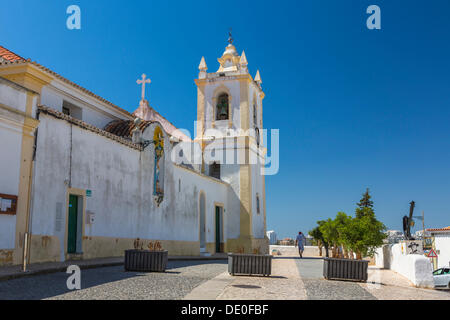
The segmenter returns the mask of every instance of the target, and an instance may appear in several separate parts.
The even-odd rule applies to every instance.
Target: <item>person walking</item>
[[[306,239],[301,230],[297,236],[295,245],[298,246],[298,247],[300,258],[302,258],[302,256],[304,249],[304,242],[306,242]]]

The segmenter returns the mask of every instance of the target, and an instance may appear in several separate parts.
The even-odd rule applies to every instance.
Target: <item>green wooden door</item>
[[[78,203],[78,197],[70,194],[69,205],[68,230],[68,243],[67,252],[70,253],[76,253],[77,231],[77,223],[78,207],[77,209]]]
[[[216,252],[221,252],[221,245],[220,247],[221,241],[221,220],[220,207],[216,206],[216,219],[215,217],[216,225],[216,233],[215,231],[216,237]]]

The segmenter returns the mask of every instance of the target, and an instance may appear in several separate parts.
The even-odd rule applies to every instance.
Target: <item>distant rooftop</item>
[[[443,228],[430,228],[426,229],[426,231],[435,232],[445,231],[443,232],[449,231],[450,233],[450,226]]]

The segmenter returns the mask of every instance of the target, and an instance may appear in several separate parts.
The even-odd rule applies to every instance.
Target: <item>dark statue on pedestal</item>
[[[414,224],[413,219],[413,213],[415,205],[415,203],[413,200],[410,204],[410,210],[409,217],[405,215],[403,218],[403,230],[405,237],[406,240],[415,240],[411,235],[411,226]]]

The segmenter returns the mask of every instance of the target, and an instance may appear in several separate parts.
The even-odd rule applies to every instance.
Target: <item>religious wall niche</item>
[[[164,136],[162,131],[160,127],[156,127],[154,133],[155,162],[154,169],[154,189],[153,193],[154,199],[158,207],[163,200],[164,196],[164,157],[165,159],[164,152]]]
[[[229,118],[229,99],[228,94],[224,93],[220,95],[219,95],[217,104],[216,109],[216,120],[228,120]]]

